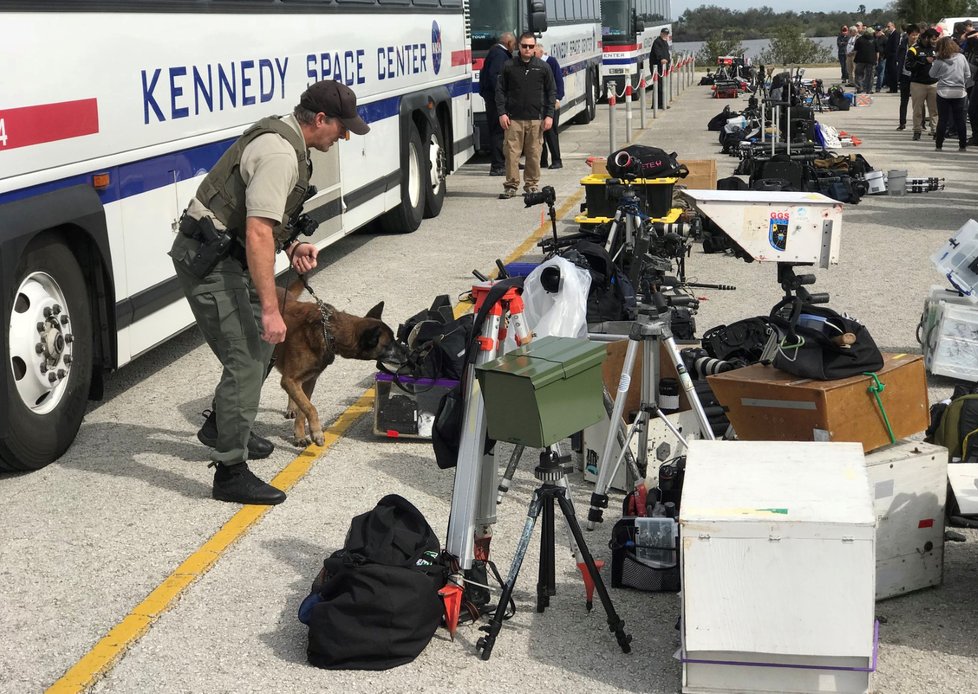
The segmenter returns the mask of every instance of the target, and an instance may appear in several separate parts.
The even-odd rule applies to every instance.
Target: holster
[[[192,274],[199,279],[206,277],[220,261],[232,253],[234,243],[234,239],[231,233],[219,231],[215,226],[211,218],[205,216],[198,220],[186,215],[181,218],[179,230],[183,235],[198,241],[200,245],[187,267]]]

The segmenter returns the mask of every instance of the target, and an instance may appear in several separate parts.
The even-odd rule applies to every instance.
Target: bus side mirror
[[[532,32],[537,33],[547,32],[547,20],[545,3],[540,0],[528,0],[529,27]]]
[[[633,21],[635,28],[635,33],[640,33],[644,32],[645,28],[644,22],[638,18],[637,12],[633,11]]]

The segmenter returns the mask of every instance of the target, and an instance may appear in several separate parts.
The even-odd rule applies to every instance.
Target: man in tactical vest
[[[296,271],[304,273],[316,267],[317,247],[296,239],[299,215],[308,191],[311,172],[310,148],[325,152],[339,139],[368,133],[370,127],[357,115],[355,92],[336,81],[324,80],[309,86],[290,116],[265,118],[249,128],[226,151],[200,185],[183,216],[170,254],[181,286],[206,341],[224,367],[214,395],[213,408],[197,437],[213,449],[211,466],[215,467],[212,497],[218,500],[249,504],[279,504],[287,495],[259,479],[249,470],[245,460],[270,456],[274,445],[251,432],[274,344],[284,341],[286,328],[276,296],[274,255],[284,249]]]

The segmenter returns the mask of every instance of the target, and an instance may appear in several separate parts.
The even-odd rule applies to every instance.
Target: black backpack
[[[326,559],[309,595],[299,608],[299,619],[309,626],[308,660],[314,666],[327,669],[383,670],[410,662],[421,653],[433,636],[443,617],[443,603],[437,592],[446,584],[448,571],[442,559],[439,541],[423,516],[407,499],[391,494],[381,499],[374,509],[353,519],[343,548]]]
[[[949,462],[959,461],[970,463],[978,462],[978,384],[960,384],[955,387],[949,402],[941,402],[932,406],[930,410],[931,423],[926,433],[925,441],[947,448]]]

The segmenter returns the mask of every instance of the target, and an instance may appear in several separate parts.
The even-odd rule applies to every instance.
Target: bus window
[[[629,35],[629,4],[627,0],[603,0],[602,5],[603,12],[602,27],[602,34],[606,37],[623,37]]]
[[[519,33],[519,11],[525,7],[524,3],[512,1],[504,2],[497,0],[472,0],[470,5],[472,46],[472,51],[489,50],[499,35],[507,31]]]

